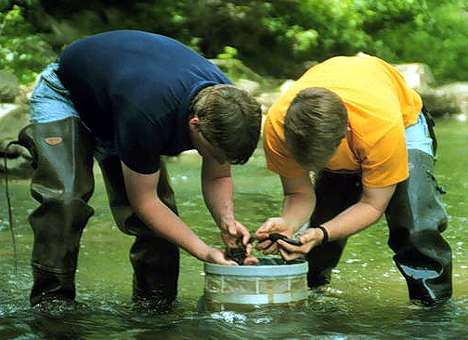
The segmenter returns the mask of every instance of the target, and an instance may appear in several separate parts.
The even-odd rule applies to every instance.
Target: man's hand
[[[251,255],[252,249],[252,245],[253,244],[249,243],[250,239],[250,234],[247,228],[237,221],[232,219],[232,222],[224,222],[220,227],[223,241],[227,249],[228,248],[245,248],[245,258],[243,264],[249,265],[258,263],[258,259]]]
[[[278,253],[278,246],[277,242],[273,242],[268,239],[271,233],[278,233],[291,238],[295,231],[301,226],[309,220],[315,206],[315,195],[311,181],[308,173],[305,170],[302,175],[294,178],[281,177],[284,195],[283,210],[282,216],[268,219],[257,231],[255,235],[259,242],[255,248],[262,251],[266,254]]]
[[[241,240],[240,241],[246,248],[250,239],[250,234],[247,228],[237,221],[236,220],[232,220],[228,222],[222,222],[220,226],[223,241],[226,247],[233,248],[237,247],[237,240]]]
[[[288,243],[282,240],[278,240],[276,243],[278,244],[281,255],[285,260],[290,261],[298,258],[305,255],[311,251],[311,249],[318,245],[320,245],[323,239],[324,235],[320,229],[316,228],[310,228],[299,237],[299,241],[303,244],[300,246],[296,246]]]
[[[218,249],[214,248],[209,248],[203,259],[206,262],[224,265],[239,265],[234,261],[230,260],[226,260],[224,252]]]
[[[255,236],[259,242],[255,248],[259,250],[266,254],[272,254],[278,252],[278,246],[276,242],[269,241],[269,235],[272,233],[279,233],[285,235],[289,238],[293,235],[293,229],[287,225],[285,220],[281,217],[275,217],[269,219],[256,231]]]

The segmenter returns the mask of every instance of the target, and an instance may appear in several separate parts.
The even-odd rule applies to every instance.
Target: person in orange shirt
[[[419,95],[409,87],[396,69],[379,58],[365,55],[350,57],[334,57],[311,68],[283,94],[270,109],[264,127],[264,147],[268,168],[280,176],[284,192],[283,216],[268,219],[255,233],[260,242],[256,247],[266,253],[279,251],[287,261],[305,254],[309,262],[308,285],[314,287],[329,283],[332,269],[336,266],[345,246],[347,238],[373,224],[385,213],[390,231],[388,244],[394,252],[394,261],[407,282],[410,300],[430,305],[446,301],[452,295],[451,270],[451,249],[440,233],[447,227],[447,216],[440,198],[442,190],[437,184],[432,173],[436,142],[432,127],[433,120],[422,112],[422,101]],[[270,233],[280,233],[291,238],[305,222],[309,222],[309,228],[299,236],[300,247],[280,240],[272,242],[269,238]]]

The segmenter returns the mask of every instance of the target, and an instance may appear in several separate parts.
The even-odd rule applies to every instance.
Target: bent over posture
[[[369,56],[335,57],[313,67],[300,78],[271,108],[264,127],[264,144],[268,168],[281,176],[284,192],[284,204],[282,217],[268,219],[255,235],[264,242],[257,245],[260,249],[271,251],[278,249],[287,260],[305,254],[309,262],[308,282],[311,287],[329,283],[332,268],[337,265],[348,237],[374,223],[385,213],[390,231],[389,245],[395,253],[394,261],[407,282],[410,298],[428,305],[447,300],[452,295],[451,272],[451,248],[441,235],[447,224],[447,217],[440,199],[439,189],[432,174],[435,139],[431,123],[422,112],[422,101],[418,94],[409,88],[402,77],[392,66],[377,58]],[[302,246],[293,246],[282,241],[272,244],[267,238],[272,231],[290,236],[308,220],[311,228],[301,235]],[[313,185],[308,172],[314,172]]]
[[[32,195],[41,205],[29,216],[34,233],[34,243],[32,252],[33,284],[30,300],[32,305],[48,299],[74,300],[75,296],[74,279],[82,231],[93,212],[87,203],[93,192],[94,184],[92,172],[93,156],[97,159],[101,168],[113,216],[119,228],[125,233],[136,237],[129,252],[134,271],[133,292],[136,300],[163,306],[170,305],[176,296],[179,267],[179,246],[200,260],[229,265],[222,251],[210,247],[195,235],[179,218],[162,155],[176,155],[185,150],[196,149],[203,157],[202,184],[205,201],[221,232],[226,246],[234,246],[240,239],[246,246],[250,233],[234,216],[230,164],[244,164],[257,146],[261,117],[260,107],[247,93],[234,87],[217,67],[175,40],[159,35],[137,31],[114,31],[100,34],[76,41],[66,48],[58,60],[43,71],[31,98],[31,124],[21,131],[19,141],[31,151],[35,169],[32,180]]]

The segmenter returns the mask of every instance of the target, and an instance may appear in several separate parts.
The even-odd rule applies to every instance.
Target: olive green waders
[[[167,240],[159,237],[144,224],[135,214],[129,204],[126,193],[120,160],[117,155],[108,155],[98,161],[101,168],[112,213],[119,229],[125,233],[136,237],[130,251],[130,261],[134,269],[133,288],[134,301],[147,308],[164,310],[171,307],[176,298],[179,269],[179,248]],[[176,215],[177,211],[173,192],[170,186],[166,168],[161,159],[160,177],[157,190],[158,196]]]
[[[75,289],[74,280],[81,236],[88,219],[93,215],[93,210],[87,203],[93,193],[94,183],[92,172],[93,160],[93,148],[92,139],[81,124],[79,119],[73,117],[53,122],[32,124],[24,128],[19,135],[19,142],[30,151],[32,158],[33,173],[31,185],[32,196],[41,204],[29,217],[29,221],[32,227],[34,235],[32,258],[33,285],[30,298],[31,304],[35,305],[45,299],[52,299],[75,300]]]
[[[452,267],[451,248],[441,235],[447,224],[447,216],[440,198],[441,190],[438,186],[432,173],[433,163],[433,157],[425,152],[415,149],[408,149],[409,165],[409,178],[405,181],[398,184],[385,213],[390,231],[388,243],[395,254],[393,258],[397,267],[406,280],[410,299],[421,302],[425,305],[431,305],[445,301],[452,296],[452,283],[451,279]],[[310,226],[317,226],[329,220],[359,200],[362,191],[361,178],[359,174],[337,174],[324,171],[319,177],[315,187],[317,198],[316,208],[310,222]],[[316,287],[330,282],[331,270],[337,265],[347,240],[338,240],[312,249],[308,255],[309,265],[308,283],[310,287]]]
[[[19,142],[30,151],[32,158],[33,174],[31,186],[32,195],[41,205],[28,217],[34,233],[32,257],[33,283],[30,299],[32,306],[47,300],[57,299],[73,301],[75,297],[75,286],[74,282],[81,235],[88,220],[93,215],[93,210],[87,203],[93,193],[94,185],[92,170],[95,149],[94,140],[78,118],[71,117],[62,120],[45,123],[37,123],[29,125],[20,132]],[[113,216],[120,229],[126,233],[137,237],[130,251],[130,259],[134,269],[134,299],[140,301],[148,301],[152,306],[164,308],[170,306],[176,297],[179,268],[179,249],[166,240],[158,237],[139,220],[130,207],[127,199],[119,157],[102,152],[97,156],[101,167]],[[172,190],[169,184],[164,164],[162,163],[158,191],[161,199],[176,213],[176,208]]]

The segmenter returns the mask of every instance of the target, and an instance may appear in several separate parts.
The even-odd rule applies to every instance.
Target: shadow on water
[[[448,191],[445,200],[450,217],[450,227],[444,234],[453,248],[454,298],[449,304],[429,309],[411,305],[407,299],[406,285],[392,262],[392,254],[386,245],[388,233],[385,223],[381,222],[352,238],[338,267],[334,270],[332,283],[326,290],[310,292],[307,306],[297,308],[285,306],[265,307],[246,312],[234,311],[207,311],[199,308],[199,300],[203,293],[204,278],[202,264],[183,253],[179,286],[179,304],[173,311],[163,314],[136,310],[131,302],[132,269],[128,262],[128,251],[133,239],[120,233],[111,219],[100,176],[96,175],[97,185],[91,204],[97,210],[84,232],[80,252],[77,276],[77,306],[57,305],[50,309],[29,307],[28,295],[31,285],[30,258],[32,235],[26,216],[36,207],[29,197],[29,183],[25,181],[12,181],[11,188],[19,256],[17,273],[15,275],[4,198],[0,195],[0,339],[68,338],[73,339],[223,339],[300,339],[318,336],[333,339],[414,337],[419,338],[464,338],[468,315],[468,256],[465,250],[468,237],[465,231],[468,220],[466,201],[468,156],[465,151],[466,139],[463,143],[460,138],[468,134],[468,126],[450,121],[443,121],[438,124],[440,139],[440,156],[437,166],[438,179]],[[253,231],[267,218],[278,214],[281,207],[281,189],[278,179],[264,169],[264,161],[259,150],[248,166],[234,168],[237,218]],[[195,157],[181,158],[168,163],[182,217],[208,243],[220,246],[219,234],[204,205],[200,190],[199,160]]]

